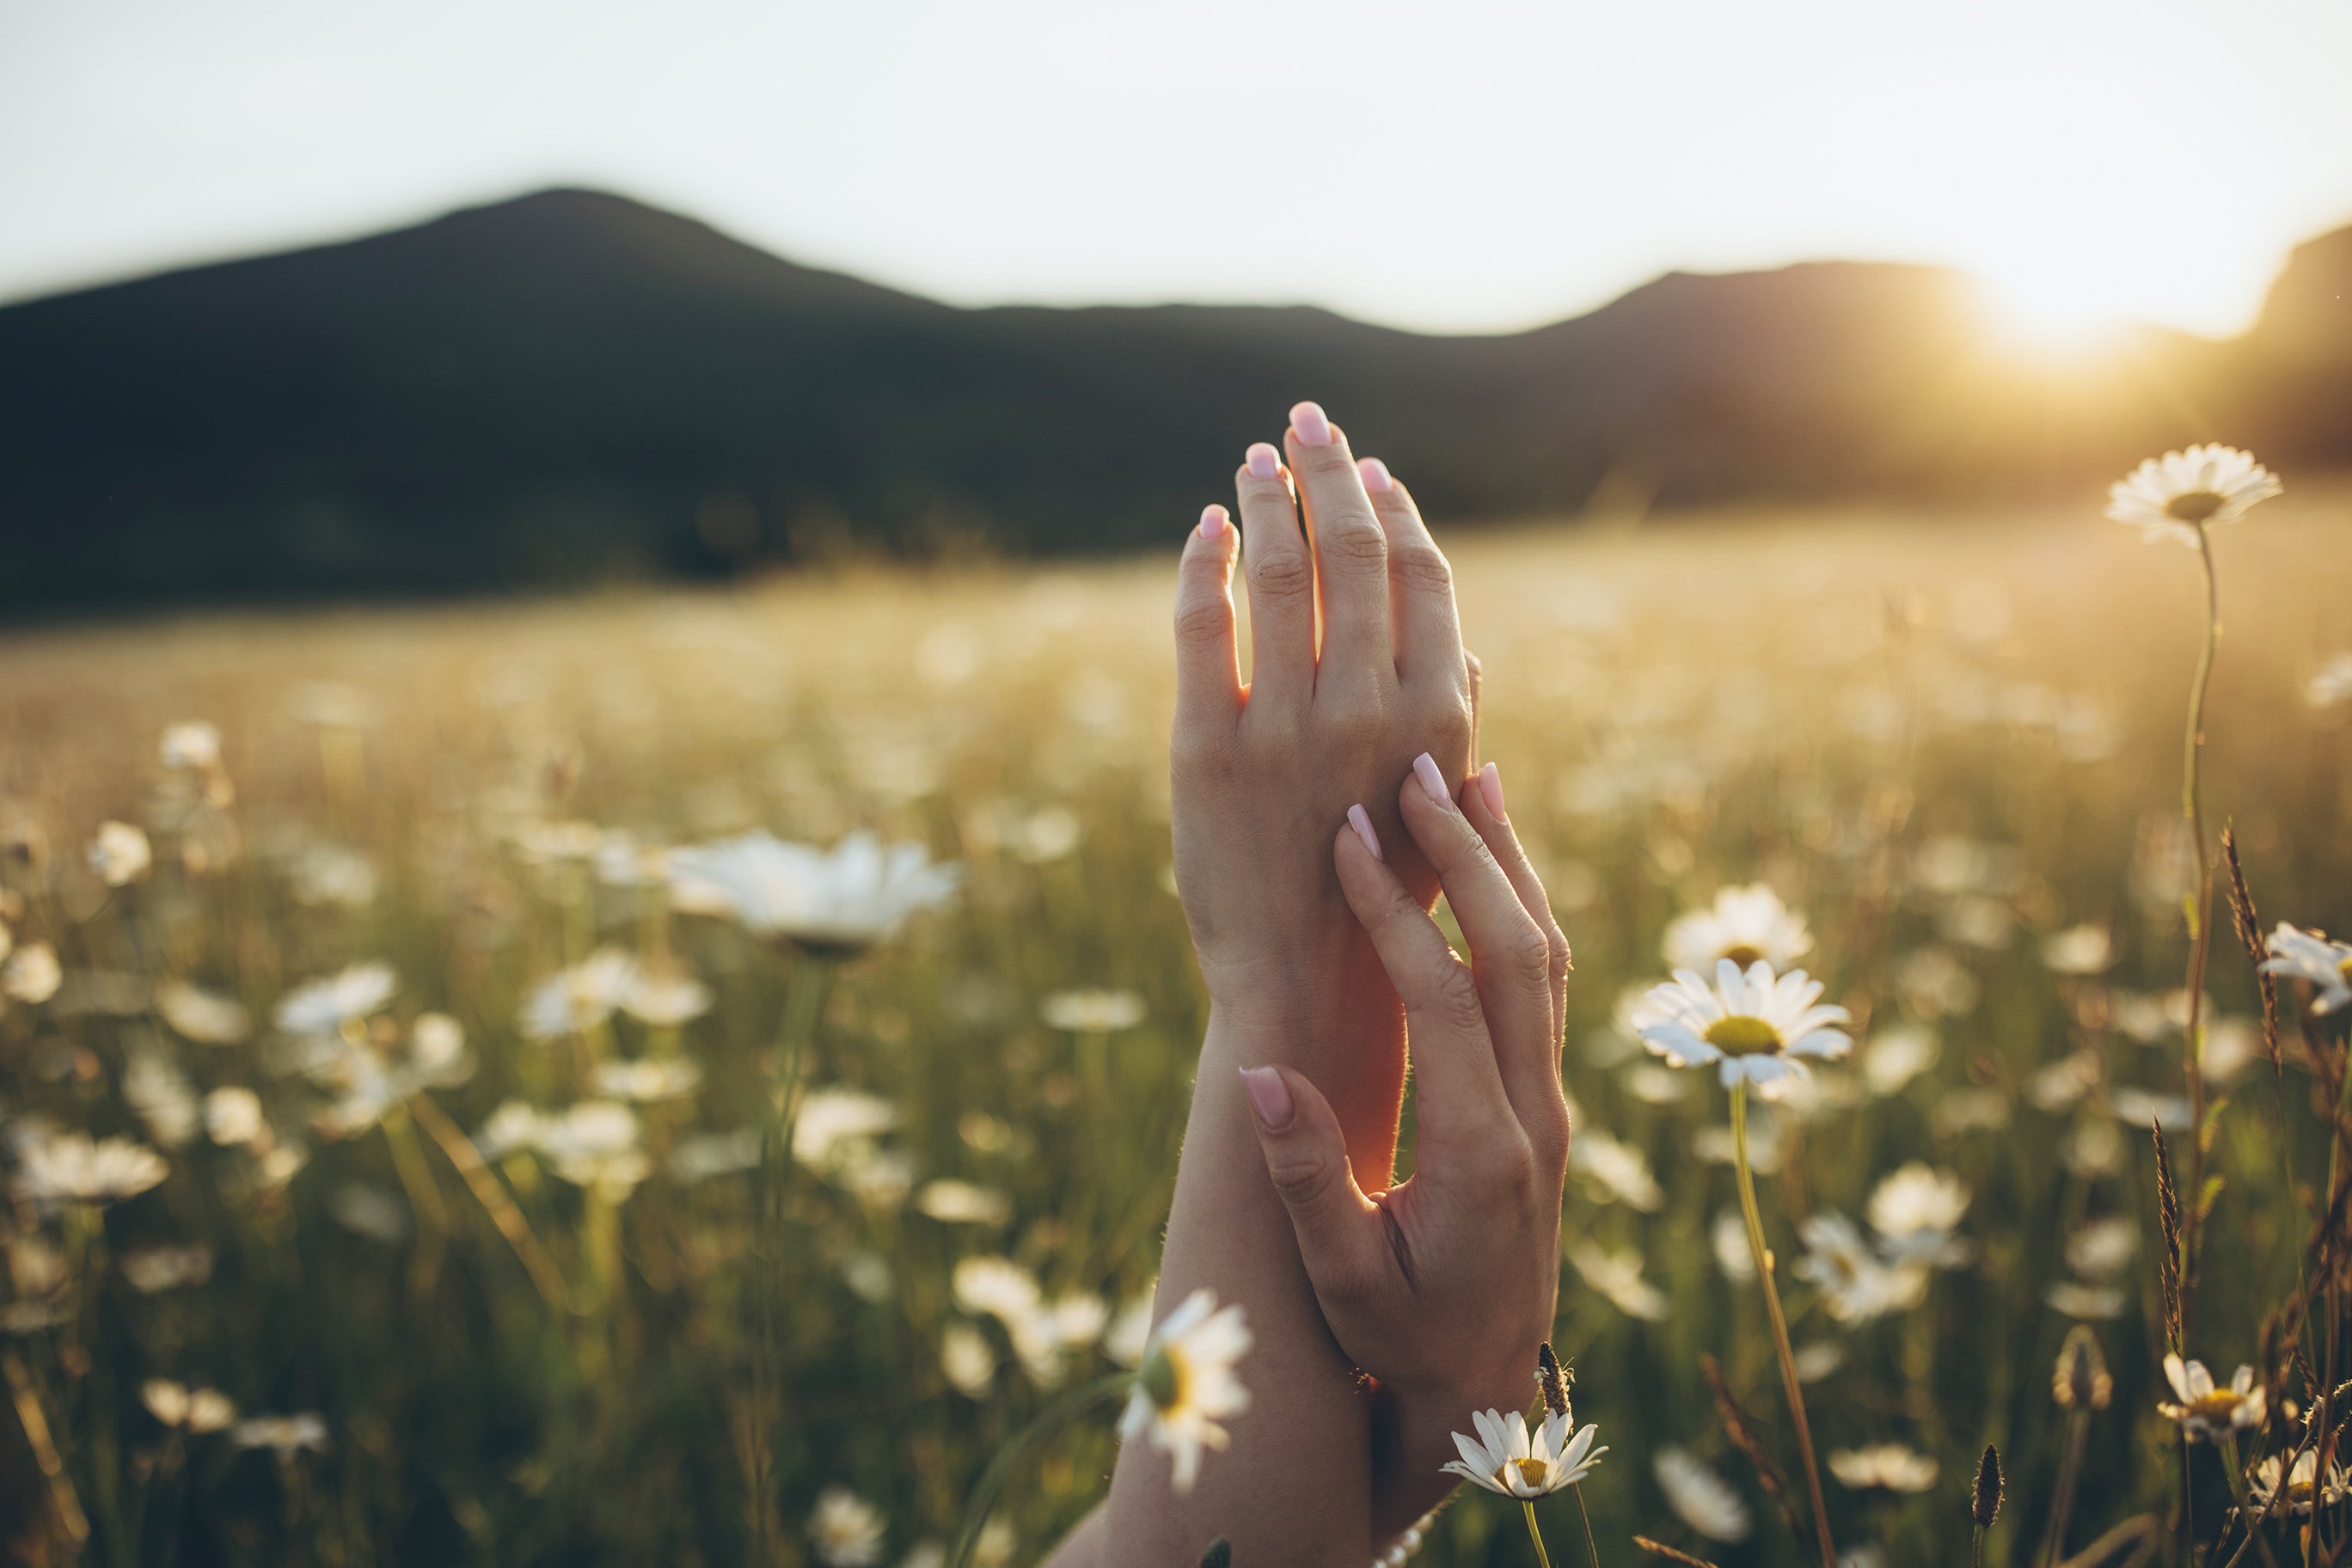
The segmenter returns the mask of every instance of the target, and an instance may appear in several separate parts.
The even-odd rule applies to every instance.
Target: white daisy
[[[2239,521],[2257,503],[2281,493],[2281,482],[2248,453],[2214,443],[2196,446],[2145,461],[2127,477],[2110,487],[2107,519],[2139,527],[2147,542],[2172,537],[2194,548],[2203,529]]]
[[[1656,1213],[1664,1204],[1664,1194],[1654,1175],[1649,1162],[1639,1149],[1620,1142],[1600,1129],[1585,1129],[1570,1142],[1570,1166],[1583,1177],[1590,1191],[1602,1201],[1621,1202],[1643,1213]]]
[[[1954,1258],[1953,1233],[1971,1201],[1970,1190],[1957,1175],[1914,1160],[1880,1180],[1867,1203],[1867,1218],[1890,1259],[1941,1262]]]
[[[1668,1314],[1668,1302],[1661,1289],[1643,1278],[1643,1261],[1638,1250],[1632,1248],[1611,1252],[1581,1237],[1570,1247],[1568,1256],[1584,1281],[1627,1316],[1648,1321],[1663,1321]]]
[[[185,1038],[200,1043],[226,1045],[242,1042],[251,1032],[251,1019],[247,1009],[234,999],[210,992],[174,978],[156,986],[154,1005],[167,1025]]]
[[[2307,704],[2315,709],[2326,710],[2352,700],[2352,650],[2339,650],[2330,656],[2310,678],[2305,687],[2305,695]]]
[[[206,1387],[191,1388],[170,1379],[148,1379],[142,1384],[142,1402],[161,1424],[199,1435],[224,1430],[236,1419],[235,1403],[218,1390]]]
[[[2128,1266],[2137,1248],[2138,1232],[2133,1221],[2118,1216],[2110,1216],[2087,1222],[2071,1235],[2066,1245],[2067,1264],[2079,1274],[2103,1279],[2118,1273]]]
[[[945,903],[959,885],[960,867],[931,864],[922,846],[906,842],[885,848],[870,833],[853,833],[829,852],[781,841],[762,830],[723,842],[673,850],[667,860],[673,902],[688,912],[730,915],[761,938],[790,941],[809,951],[845,957],[895,934],[911,914]]]
[[[611,946],[594,950],[587,959],[537,984],[526,1000],[518,1020],[525,1037],[546,1042],[585,1032],[604,1023],[627,994],[636,976],[637,965],[630,954]]]
[[[2270,957],[2259,966],[2265,973],[2303,980],[2315,988],[2311,1008],[2315,1015],[2325,1015],[2352,1000],[2352,947],[2281,921],[2266,943]]]
[[[2309,1515],[2315,1500],[2322,1506],[2334,1506],[2352,1495],[2352,1481],[2342,1464],[2330,1465],[2324,1488],[2316,1484],[2318,1474],[2316,1449],[2306,1447],[2297,1454],[2286,1477],[2285,1498],[2281,1505],[2285,1512],[2297,1516]],[[2275,1454],[2266,1458],[2256,1468],[2250,1487],[2250,1500],[2256,1510],[2268,1510],[2279,1487],[2283,1457]]]
[[[1440,1468],[1501,1495],[1524,1500],[1543,1497],[1583,1480],[1608,1448],[1593,1447],[1598,1426],[1589,1425],[1572,1433],[1571,1418],[1564,1414],[1549,1415],[1531,1437],[1521,1413],[1489,1410],[1472,1413],[1478,1437],[1452,1434],[1462,1458],[1448,1462]]]
[[[1800,970],[1776,978],[1770,963],[1759,958],[1743,972],[1729,957],[1717,960],[1712,986],[1689,969],[1678,969],[1672,983],[1652,988],[1634,1019],[1647,1047],[1675,1067],[1717,1064],[1726,1089],[1745,1079],[1767,1099],[1776,1097],[1780,1080],[1807,1071],[1799,1058],[1839,1058],[1852,1049],[1849,1037],[1831,1026],[1851,1021],[1844,1007],[1815,1005],[1824,987]]]
[[[1883,1097],[1895,1095],[1934,1065],[1940,1056],[1940,1042],[1935,1032],[1916,1026],[1895,1026],[1873,1035],[1862,1051],[1862,1075],[1872,1094]]]
[[[33,1006],[53,998],[62,984],[62,971],[53,945],[43,941],[17,947],[0,967],[0,989],[10,998]]]
[[[1720,889],[1710,908],[1684,913],[1668,925],[1663,940],[1664,955],[1671,968],[1706,972],[1719,960],[1728,959],[1742,969],[1760,959],[1780,970],[1811,950],[1811,941],[1805,918],[1788,910],[1769,886],[1759,883]]]
[[[1668,1503],[1689,1528],[1712,1540],[1731,1543],[1745,1540],[1753,1531],[1752,1514],[1737,1491],[1685,1449],[1669,1445],[1654,1455],[1653,1469]]]
[[[110,819],[100,826],[87,853],[91,870],[110,888],[121,888],[146,877],[152,864],[152,846],[145,832],[134,825]]]
[[[1108,1033],[1132,1027],[1142,1022],[1147,1011],[1144,998],[1131,991],[1076,990],[1047,995],[1040,1005],[1040,1017],[1051,1027],[1082,1034]]]
[[[617,1100],[648,1102],[685,1098],[693,1094],[702,1080],[702,1069],[693,1058],[680,1057],[602,1062],[595,1068],[595,1084],[600,1094]]]
[[[388,1004],[397,984],[394,970],[387,964],[379,962],[353,964],[332,976],[305,984],[281,999],[274,1017],[278,1029],[295,1037],[320,1037],[339,1034],[347,1023],[362,1022]]]
[[[1234,1364],[1250,1347],[1251,1336],[1238,1303],[1218,1309],[1211,1290],[1196,1289],[1165,1318],[1151,1338],[1118,1428],[1123,1442],[1148,1433],[1154,1447],[1172,1454],[1172,1486],[1179,1494],[1189,1494],[1196,1481],[1203,1449],[1226,1447],[1230,1436],[1219,1421],[1246,1410],[1249,1394],[1234,1374]]]
[[[328,1434],[324,1419],[315,1413],[263,1415],[237,1423],[231,1434],[232,1441],[241,1448],[273,1448],[282,1460],[301,1448],[322,1453],[328,1448]]]
[[[2106,926],[2095,923],[2082,923],[2052,933],[2044,938],[2041,946],[2043,965],[2055,973],[2076,976],[2099,974],[2111,966],[2114,959],[2113,941]]]
[[[189,721],[167,725],[162,735],[159,752],[163,766],[179,770],[205,771],[216,768],[221,763],[221,737],[218,729],[209,721]]]
[[[119,1136],[95,1142],[86,1134],[77,1132],[37,1139],[23,1147],[16,1185],[21,1194],[42,1206],[70,1203],[105,1205],[135,1196],[159,1184],[168,1173],[169,1166],[160,1152]]]
[[[1890,1263],[1874,1253],[1853,1222],[1841,1215],[1826,1211],[1808,1216],[1798,1227],[1808,1251],[1794,1266],[1796,1275],[1819,1286],[1831,1316],[1840,1322],[1864,1321],[1916,1307],[1924,1300],[1929,1275],[1926,1263],[1911,1260]]]
[[[830,1568],[872,1568],[882,1562],[887,1530],[882,1514],[872,1503],[846,1489],[837,1485],[825,1487],[820,1493],[806,1529],[817,1561]]]
[[[2168,1353],[2163,1362],[2166,1376],[2180,1403],[2159,1401],[2159,1412],[2180,1425],[2187,1437],[2218,1442],[2241,1429],[2260,1426],[2266,1415],[2265,1393],[2256,1384],[2252,1367],[2241,1364],[2227,1388],[2218,1386],[2203,1363]]]
[[[1890,1443],[1831,1452],[1826,1459],[1833,1475],[1845,1486],[1855,1490],[1880,1489],[1904,1493],[1924,1492],[1934,1487],[1940,1469],[1936,1460],[1904,1445]]]

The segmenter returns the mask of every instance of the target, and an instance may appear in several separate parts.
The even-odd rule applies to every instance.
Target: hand
[[[1416,1089],[1415,1175],[1391,1191],[1369,1197],[1350,1168],[1339,1118],[1309,1077],[1280,1064],[1244,1071],[1268,1173],[1286,1208],[1316,1298],[1339,1348],[1395,1399],[1401,1466],[1392,1484],[1416,1489],[1400,1504],[1408,1520],[1446,1489],[1436,1468],[1451,1452],[1446,1435],[1475,1408],[1520,1406],[1556,1310],[1560,1199],[1570,1130],[1559,1072],[1568,947],[1503,811],[1499,776],[1492,765],[1454,799],[1426,756],[1398,795],[1402,824],[1435,871],[1472,953],[1464,964],[1414,896],[1358,831],[1342,830],[1333,850],[1339,880],[1405,1005]]]
[[[1346,903],[1323,846],[1354,802],[1372,802],[1372,826],[1401,847],[1392,869],[1407,898],[1424,909],[1434,900],[1436,877],[1388,807],[1415,753],[1427,752],[1452,779],[1469,772],[1475,668],[1461,647],[1448,567],[1408,494],[1376,460],[1355,461],[1340,431],[1310,402],[1293,409],[1285,463],[1269,445],[1254,446],[1236,478],[1242,529],[1239,538],[1222,507],[1211,507],[1184,548],[1175,614],[1179,691],[1171,750],[1174,870],[1212,1006],[1321,1076],[1348,1129],[1349,1150],[1367,1171],[1392,1152],[1403,1062],[1396,997]],[[1244,542],[1251,616],[1251,683],[1240,679],[1231,577]],[[1291,489],[1294,478],[1306,511],[1303,531]]]

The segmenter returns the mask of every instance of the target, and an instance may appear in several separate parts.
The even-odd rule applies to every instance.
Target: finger
[[[1553,1030],[1539,1050],[1515,1051],[1510,1042],[1501,1043],[1501,1067],[1515,1104],[1558,1089],[1559,1079],[1560,1026],[1565,1022],[1565,980],[1573,964],[1570,948],[1550,909],[1547,894],[1507,815],[1498,766],[1490,761],[1459,797],[1463,812],[1499,865],[1525,909],[1544,934],[1547,947]]]
[[[1483,667],[1476,656],[1465,648],[1463,656],[1465,664],[1470,713],[1470,736],[1469,757],[1475,763],[1477,758],[1483,682]]]
[[[1188,537],[1179,563],[1174,624],[1177,661],[1176,727],[1179,734],[1198,742],[1229,732],[1241,710],[1242,693],[1237,659],[1234,609],[1229,584],[1238,540],[1223,506],[1211,505]]]
[[[1358,472],[1385,537],[1395,665],[1401,681],[1445,680],[1458,688],[1466,676],[1450,563],[1433,540],[1405,486],[1394,479],[1380,458],[1369,458],[1358,461]]]
[[[1341,430],[1330,424],[1318,405],[1304,401],[1294,407],[1285,444],[1293,471],[1297,474],[1314,554],[1324,629],[1316,689],[1366,689],[1378,679],[1393,679],[1394,652],[1390,630],[1387,543]]]
[[[1526,1068],[1558,1049],[1549,946],[1542,925],[1531,914],[1484,838],[1471,824],[1433,758],[1423,752],[1400,790],[1400,809],[1406,829],[1434,869],[1465,942],[1505,1090],[1522,1123],[1531,1133],[1547,1125],[1558,1089]]]
[[[1313,692],[1315,663],[1315,567],[1298,521],[1289,479],[1274,447],[1259,442],[1250,447],[1235,481],[1244,534],[1243,567],[1248,585],[1252,652],[1249,696],[1253,705],[1262,699],[1274,707],[1303,706]]]
[[[1301,1074],[1275,1066],[1240,1069],[1268,1174],[1289,1215],[1304,1264],[1319,1299],[1327,1301],[1360,1299],[1394,1265],[1385,1239],[1385,1223],[1353,1177],[1339,1121],[1323,1094]]]
[[[1502,1084],[1475,975],[1454,952],[1434,922],[1385,862],[1369,816],[1357,805],[1335,844],[1335,863],[1344,894],[1406,1009],[1409,1047],[1417,1083],[1416,1118],[1423,1134],[1470,1142],[1496,1128],[1512,1126],[1512,1110]]]

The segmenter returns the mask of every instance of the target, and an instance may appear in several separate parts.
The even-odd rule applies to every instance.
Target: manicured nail
[[[1363,483],[1368,491],[1374,493],[1389,492],[1393,487],[1392,479],[1384,463],[1376,458],[1359,458],[1358,467]]]
[[[1261,1123],[1270,1131],[1280,1131],[1288,1127],[1294,1119],[1295,1108],[1290,1092],[1278,1073],[1271,1067],[1242,1068],[1240,1072],[1255,1115]]]
[[[1348,823],[1376,860],[1384,860],[1384,854],[1366,809],[1360,804],[1349,805],[1347,814]]]
[[[1412,767],[1415,775],[1433,802],[1444,807],[1454,807],[1453,797],[1438,767],[1429,753],[1423,752],[1413,761]]]
[[[1507,822],[1503,788],[1500,783],[1497,763],[1490,762],[1482,768],[1478,776],[1480,790],[1488,812],[1499,822]]]
[[[1303,446],[1322,447],[1331,443],[1332,434],[1327,416],[1318,405],[1310,401],[1303,401],[1294,405],[1290,416],[1291,429]]]
[[[1213,541],[1219,539],[1228,528],[1228,514],[1222,505],[1213,503],[1204,508],[1198,525],[1198,531],[1203,539]]]
[[[1255,478],[1272,479],[1278,476],[1281,456],[1272,445],[1261,442],[1253,444],[1247,448],[1245,458],[1248,470]]]

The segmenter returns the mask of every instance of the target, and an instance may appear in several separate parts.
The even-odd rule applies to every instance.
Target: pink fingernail
[[[1431,755],[1424,752],[1414,760],[1412,767],[1415,775],[1433,803],[1444,807],[1453,807],[1454,803],[1442,773]]]
[[[1507,822],[1503,788],[1500,783],[1497,763],[1490,762],[1481,769],[1478,778],[1481,794],[1490,814],[1499,822]]]
[[[1253,444],[1247,448],[1245,458],[1248,470],[1252,476],[1261,479],[1272,479],[1278,476],[1280,464],[1280,455],[1272,445],[1261,442]]]
[[[1394,487],[1391,476],[1382,461],[1374,457],[1359,459],[1358,466],[1362,481],[1368,491],[1374,493],[1389,492]]]
[[[1213,541],[1221,538],[1228,526],[1228,518],[1225,509],[1221,505],[1212,503],[1203,509],[1197,529],[1203,539]]]
[[[1331,443],[1332,434],[1327,416],[1318,405],[1310,401],[1303,401],[1294,405],[1290,415],[1291,429],[1303,446],[1322,447]]]
[[[1384,860],[1384,854],[1366,809],[1360,804],[1349,805],[1347,814],[1348,823],[1367,848],[1377,860]]]
[[[1279,1074],[1271,1067],[1242,1068],[1240,1072],[1255,1113],[1261,1123],[1271,1131],[1280,1131],[1290,1126],[1295,1115],[1295,1108],[1290,1092]]]

